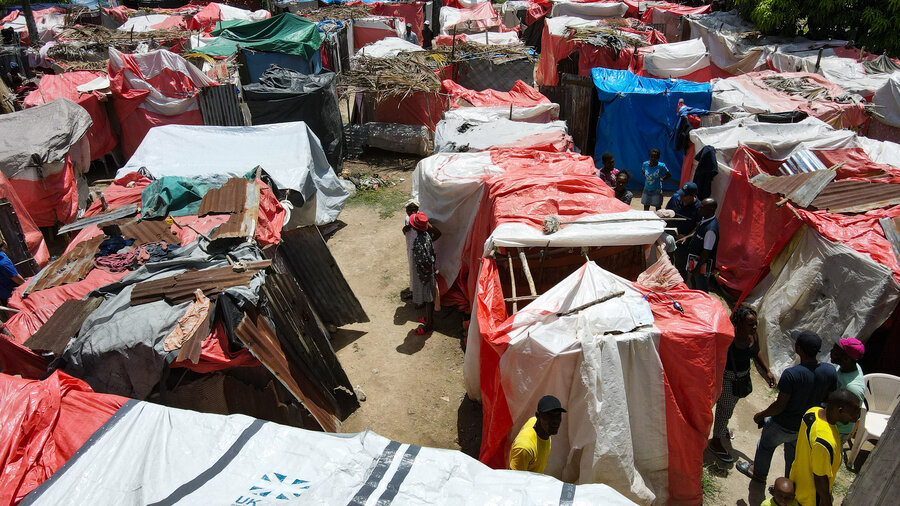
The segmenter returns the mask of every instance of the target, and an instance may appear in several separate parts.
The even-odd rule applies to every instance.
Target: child
[[[419,211],[419,203],[414,199],[410,199],[406,204],[406,214],[405,223],[402,229],[406,240],[406,247],[409,270],[409,283],[408,287],[401,291],[401,298],[408,301],[412,296],[411,287],[415,275],[414,268],[414,264],[412,254],[413,243],[417,234],[413,229],[410,223],[410,217]]]
[[[772,494],[772,497],[762,502],[760,506],[799,506],[795,499],[795,486],[792,480],[785,477],[780,477],[775,480],[774,486],[769,488],[769,493]]]
[[[630,205],[633,198],[632,192],[626,189],[629,178],[629,176],[627,172],[622,171],[617,174],[614,189],[615,197],[624,203]]]
[[[615,168],[615,162],[613,154],[609,152],[604,152],[601,157],[602,165],[599,169],[596,170],[596,175],[610,187],[614,187],[616,178],[620,171]]]
[[[663,196],[661,183],[672,176],[664,163],[659,162],[660,152],[657,148],[649,150],[649,160],[643,163],[642,169],[645,179],[644,190],[641,198],[641,202],[644,206],[644,211],[649,210],[651,206],[655,206],[655,211],[661,209]]]
[[[424,305],[425,315],[418,321],[423,324],[414,331],[414,335],[427,335],[433,331],[433,325],[434,303],[436,294],[435,271],[435,254],[432,242],[440,237],[440,233],[434,226],[430,224],[427,216],[421,212],[417,212],[409,217],[410,224],[416,234],[413,245],[413,262],[415,266],[411,283],[413,303]]]

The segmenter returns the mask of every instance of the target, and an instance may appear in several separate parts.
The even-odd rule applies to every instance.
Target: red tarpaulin
[[[34,107],[48,102],[58,98],[66,98],[76,103],[85,109],[90,115],[93,122],[86,135],[90,145],[90,159],[94,160],[102,157],[116,146],[117,139],[111,127],[108,117],[105,104],[105,96],[97,91],[82,93],[78,91],[77,87],[98,78],[106,76],[105,72],[93,71],[76,71],[56,75],[44,74],[41,78],[38,89],[30,93],[24,100],[25,107]]]
[[[43,381],[33,381],[0,374],[0,469],[0,505],[16,504],[59,469],[128,399],[120,396],[94,393],[87,384],[60,371],[56,371]]]
[[[464,100],[475,107],[510,106],[527,107],[551,103],[549,99],[538,91],[521,80],[517,80],[509,92],[488,89],[481,91],[470,90],[446,78],[442,83],[442,93],[450,94],[450,108],[455,109],[461,106],[460,101]]]
[[[417,35],[420,46],[423,42],[424,16],[424,2],[398,3],[377,2],[371,5],[370,13],[377,16],[400,17],[406,25],[411,23],[413,32]]]

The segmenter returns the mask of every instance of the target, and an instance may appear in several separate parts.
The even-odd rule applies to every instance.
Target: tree
[[[851,40],[856,46],[875,53],[884,53],[895,57],[900,55],[900,12],[900,0],[737,0],[736,4],[742,16],[756,24],[762,33],[792,36],[800,35],[815,39],[833,38]]]

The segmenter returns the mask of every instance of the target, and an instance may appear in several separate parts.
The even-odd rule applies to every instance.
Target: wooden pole
[[[23,0],[22,2],[23,14],[26,20],[26,24],[31,46],[38,47],[41,45],[32,9],[30,0]],[[22,69],[23,75],[24,76],[24,69]]]
[[[522,265],[523,270],[530,289],[531,295],[537,295],[536,289],[524,251],[522,248],[517,248],[519,258]]]
[[[509,271],[511,282],[511,288],[513,308],[513,313],[517,313],[517,302],[516,285],[515,280],[512,260],[511,256],[507,256]]]

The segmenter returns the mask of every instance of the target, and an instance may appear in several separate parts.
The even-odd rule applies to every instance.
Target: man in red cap
[[[837,369],[838,389],[845,389],[856,395],[861,403],[864,399],[865,383],[863,377],[863,372],[857,362],[864,355],[865,349],[864,345],[859,339],[850,337],[839,340],[832,348],[830,354],[831,361]],[[839,423],[837,425],[842,444],[847,442],[856,423]]]

